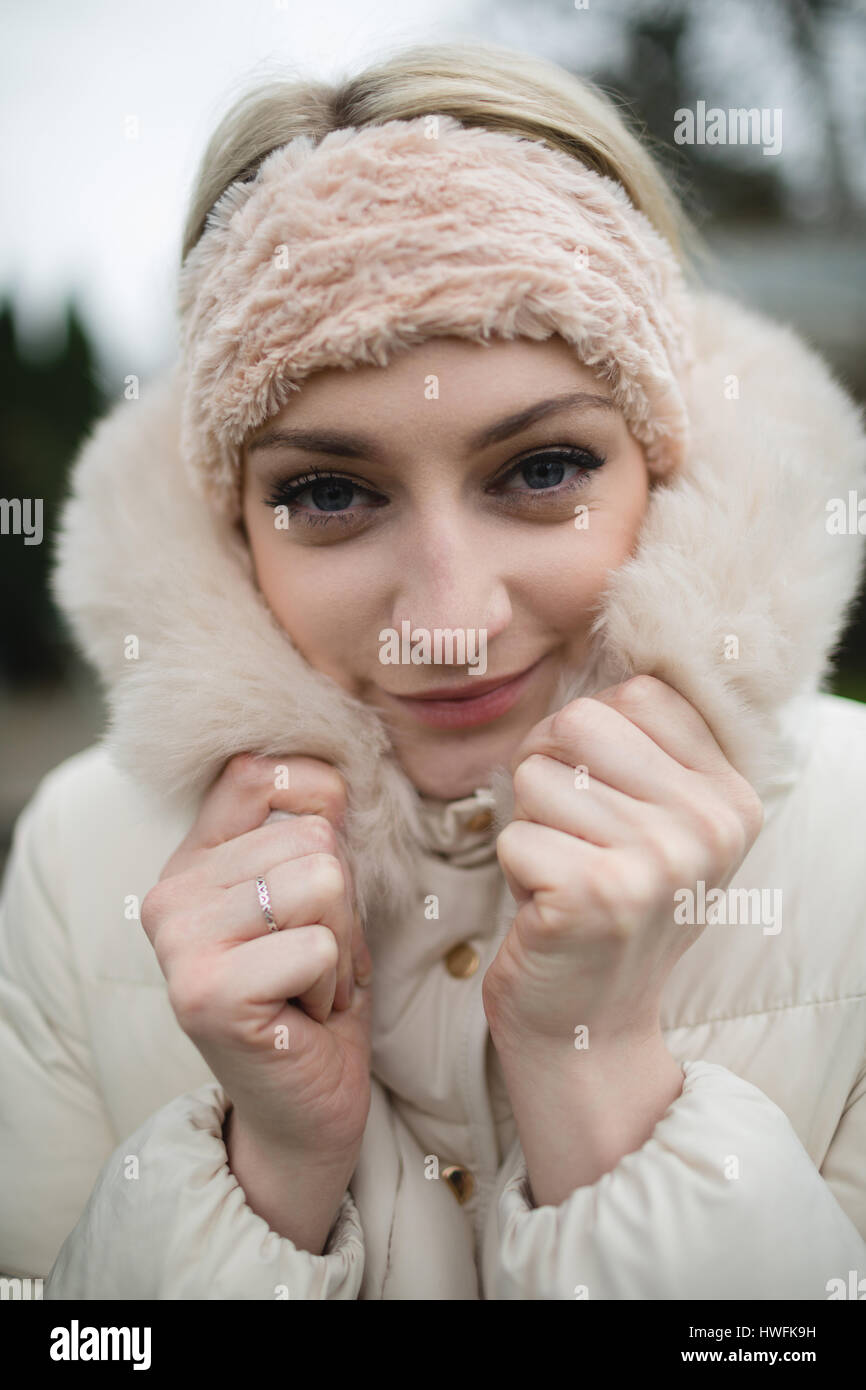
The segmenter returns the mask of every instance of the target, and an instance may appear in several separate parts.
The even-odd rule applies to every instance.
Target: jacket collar
[[[472,867],[492,860],[495,856],[496,822],[496,798],[491,788],[482,787],[465,797],[448,801],[423,796],[419,798],[419,817],[422,847],[435,856],[447,859],[454,867]]]
[[[564,680],[554,705],[644,671],[676,687],[702,713],[731,760],[770,804],[792,784],[805,751],[796,734],[798,702],[820,686],[857,582],[864,538],[828,534],[826,503],[864,485],[864,438],[858,411],[821,362],[792,333],[716,295],[695,295],[696,363],[687,386],[693,438],[686,466],[674,483],[654,490],[635,556],[614,574],[596,625],[594,655],[587,667]],[[390,753],[386,732],[376,713],[307,665],[274,619],[253,582],[251,563],[239,535],[202,505],[188,483],[178,451],[181,380],[177,364],[146,385],[139,399],[119,401],[93,429],[75,459],[71,491],[60,520],[52,579],[55,600],[104,683],[110,712],[107,746],[116,763],[156,797],[194,805],[229,756],[246,748],[270,754],[301,752],[334,762],[351,790],[347,840],[363,913],[387,901],[398,911],[408,902],[417,847],[453,832],[459,813],[426,807]],[[486,792],[499,828],[510,815],[510,778],[500,769]]]

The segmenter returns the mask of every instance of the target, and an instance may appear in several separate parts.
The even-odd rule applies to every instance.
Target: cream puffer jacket
[[[661,1018],[668,1047],[684,1068],[684,1087],[642,1147],[556,1207],[536,1207],[481,998],[482,980],[515,911],[495,857],[495,836],[511,811],[507,775],[452,804],[420,799],[391,755],[378,717],[307,666],[264,607],[239,538],[202,511],[186,483],[177,453],[178,379],[174,369],[110,411],[81,449],[61,527],[55,595],[107,689],[112,714],[107,739],[50,772],[19,819],[4,887],[0,933],[0,1268],[8,1276],[44,1276],[47,1299],[823,1299],[846,1296],[866,1274],[866,708],[822,693],[828,659],[857,581],[863,537],[827,526],[834,502],[864,496],[864,438],[857,411],[820,362],[790,333],[719,297],[698,299],[699,359],[687,391],[695,435],[684,475],[653,494],[638,552],[612,579],[591,662],[562,686],[557,703],[644,671],[667,681],[694,703],[766,804],[766,825],[725,895],[734,922],[710,924],[670,975]],[[228,1165],[220,1132],[230,1100],[174,1017],[158,963],[137,918],[139,904],[193,820],[201,795],[229,756],[243,749],[327,758],[346,776],[352,805],[346,836],[374,961],[373,1094],[360,1158],[322,1255],[300,1251],[251,1210]]]

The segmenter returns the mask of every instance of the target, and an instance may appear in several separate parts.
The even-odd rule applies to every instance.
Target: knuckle
[[[546,764],[546,760],[541,753],[532,753],[522,760],[513,774],[513,786],[518,799],[531,792],[538,784],[538,776]]]
[[[755,789],[749,782],[741,778],[739,804],[748,844],[753,843],[763,827],[765,816],[765,810],[763,802]]]
[[[301,832],[303,844],[311,852],[318,852],[330,856],[336,856],[338,841],[336,832],[332,824],[325,816],[316,814],[302,817]]]
[[[643,917],[653,908],[667,901],[672,891],[689,880],[689,874],[684,874],[680,863],[673,867],[661,867],[658,862],[644,856],[634,858],[626,882],[623,912],[626,920]]]
[[[146,933],[152,938],[167,915],[174,901],[174,889],[171,877],[157,881],[147,893],[141,903],[139,919]]]
[[[648,860],[652,870],[648,880],[650,883],[654,874],[657,883],[678,884],[690,877],[690,860],[689,849],[684,836],[667,827],[663,829],[652,829],[645,833],[644,841]]]
[[[313,876],[317,888],[324,898],[329,899],[341,897],[345,891],[345,884],[342,866],[336,856],[325,852],[317,852],[311,856],[310,870]]]
[[[540,893],[536,893],[531,904],[533,929],[536,937],[550,945],[560,939],[570,925],[571,914],[559,895]]]
[[[199,1026],[205,1017],[213,1011],[216,991],[212,973],[200,959],[193,962],[177,965],[169,976],[167,982],[167,992],[173,1011],[184,1029]]]
[[[746,850],[746,832],[744,823],[737,813],[727,812],[723,815],[719,815],[715,821],[715,836],[712,843],[716,856],[727,863],[740,859]]]
[[[603,872],[597,872],[587,875],[584,885],[586,900],[593,910],[607,922],[616,920],[620,915],[624,905],[624,890],[622,881],[614,881],[613,877]]]
[[[322,763],[318,789],[324,803],[332,815],[339,817],[347,810],[348,796],[345,781],[337,769],[331,765]]]
[[[248,751],[244,751],[233,756],[227,763],[224,774],[229,781],[240,789],[245,790],[260,785],[262,780],[262,762],[259,756]]]
[[[645,673],[641,673],[631,677],[622,684],[617,698],[633,707],[644,707],[651,702],[655,703],[666,688],[658,678]]]
[[[612,874],[600,872],[592,875],[586,886],[587,898],[596,916],[604,925],[604,934],[614,940],[624,941],[633,936],[639,924],[645,919],[648,909],[658,901],[662,891],[662,876],[653,860],[646,856],[634,856],[623,873]]]
[[[599,712],[602,707],[599,701],[587,696],[580,696],[570,701],[554,714],[550,727],[554,738],[566,743],[581,733],[588,727],[592,728],[598,722]]]
[[[339,959],[339,945],[333,932],[327,926],[322,926],[321,930],[316,932],[312,939],[312,950],[315,954],[319,962],[319,966],[322,971],[337,967]]]
[[[496,846],[497,854],[501,861],[503,857],[509,861],[515,852],[522,837],[521,822],[512,820],[500,831],[496,839]]]
[[[744,853],[746,846],[746,832],[744,824],[737,812],[725,805],[712,810],[702,808],[692,813],[693,821],[703,842],[707,845],[714,860],[719,863],[727,864]]]

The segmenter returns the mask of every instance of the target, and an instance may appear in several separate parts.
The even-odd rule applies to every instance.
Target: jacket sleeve
[[[44,1288],[45,1299],[138,1299],[210,1300],[357,1299],[363,1270],[364,1246],[358,1213],[352,1195],[346,1191],[322,1256],[298,1250],[290,1240],[277,1234],[247,1206],[242,1189],[228,1168],[221,1128],[229,1101],[218,1083],[209,1083],[163,1106],[113,1152],[101,1169],[79,1221],[65,1241]]]
[[[866,1242],[866,1062],[864,1068],[849,1098],[821,1167],[821,1174]],[[861,1261],[860,1276],[866,1278],[866,1262]]]
[[[683,1062],[683,1091],[666,1111],[648,1141],[593,1184],[575,1190],[559,1206],[533,1206],[524,1155],[517,1140],[506,1159],[485,1223],[482,1275],[487,1299],[553,1300],[828,1299],[831,1279],[847,1281],[851,1269],[866,1275],[863,1144],[866,1100],[845,1112],[821,1174],[816,1168],[785,1113],[758,1088],[721,1065],[700,1060]]]
[[[363,1234],[353,1197],[346,1191],[322,1256],[300,1250],[252,1211],[228,1166],[221,1126],[229,1100],[215,1081],[177,1098],[154,1113],[133,1134],[119,1142],[96,1081],[73,946],[57,901],[57,840],[50,774],[18,820],[0,902],[0,1270],[5,1278],[43,1278],[45,1299],[353,1299],[359,1297],[364,1261]]]

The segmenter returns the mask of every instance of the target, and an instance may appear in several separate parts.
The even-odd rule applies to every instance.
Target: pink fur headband
[[[452,335],[484,342],[492,337],[544,339],[557,332],[574,347],[580,360],[606,380],[654,475],[663,476],[678,467],[687,444],[688,420],[680,383],[690,360],[687,293],[672,249],[617,183],[536,140],[462,125],[449,115],[434,115],[330,132],[318,145],[304,135],[269,153],[252,181],[231,183],[214,206],[180,273],[181,357],[185,385],[180,444],[197,489],[221,512],[239,515],[240,447],[248,433],[280,410],[305,377],[324,367],[385,366],[395,352],[433,336]]]

